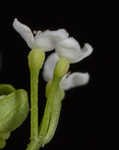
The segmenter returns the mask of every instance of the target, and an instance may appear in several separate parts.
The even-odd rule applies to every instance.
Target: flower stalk
[[[34,70],[30,72],[30,82],[31,80],[30,85],[31,97],[30,95],[31,99],[31,121],[30,119],[31,123],[31,132],[30,130],[31,136],[30,138],[31,140],[37,138],[38,136],[38,83],[39,71],[35,70],[37,71]]]
[[[30,73],[30,93],[31,109],[31,118],[30,123],[31,127],[30,128],[30,141],[31,141],[27,148],[27,149],[36,150],[33,148],[31,148],[35,146],[35,142],[37,146],[38,140],[38,83],[40,68],[41,70],[45,57],[45,56],[44,52],[40,49],[34,49],[32,50],[31,50],[28,56],[28,62]]]
[[[50,82],[52,83],[47,83],[51,85],[47,85],[46,94],[47,100],[47,104],[49,100],[50,101],[50,105],[48,105],[48,106],[50,110],[50,117],[49,124],[47,128],[47,134],[46,134],[42,143],[42,147],[48,143],[50,142],[54,135],[58,124],[58,122],[60,115],[61,107],[61,103],[64,97],[64,91],[60,88],[59,83],[60,83],[60,79],[59,78],[55,78]]]

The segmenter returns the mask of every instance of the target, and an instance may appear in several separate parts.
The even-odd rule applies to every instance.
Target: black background
[[[93,47],[94,51],[91,56],[80,62],[71,66],[70,70],[73,72],[78,71],[85,72],[89,72],[90,76],[90,81],[88,85],[81,87],[76,88],[66,92],[66,95],[62,105],[61,115],[57,130],[55,135],[53,139],[49,144],[44,147],[44,149],[79,149],[94,150],[98,147],[97,140],[103,125],[105,118],[102,113],[106,104],[103,99],[107,98],[105,93],[107,86],[104,82],[109,84],[109,78],[107,74],[112,64],[112,59],[109,49],[107,54],[107,51],[104,47],[107,43],[106,44],[107,32],[107,25],[105,24],[108,20],[109,14],[107,13],[108,7],[106,7],[102,4],[98,3],[84,3],[69,2],[65,4],[60,1],[53,3],[48,4],[46,0],[45,3],[37,2],[32,3],[32,8],[30,3],[25,4],[21,2],[14,4],[10,4],[10,7],[7,3],[8,9],[4,4],[0,14],[1,20],[0,26],[1,40],[0,44],[1,46],[0,51],[2,55],[2,65],[0,75],[0,83],[8,83],[14,85],[18,89],[23,88],[29,91],[29,72],[27,62],[27,55],[30,50],[22,38],[16,33],[12,27],[12,22],[15,17],[25,24],[29,26],[33,30],[44,30],[48,29],[55,30],[61,28],[65,28],[69,32],[70,36],[72,36],[78,40],[82,47],[86,42],[90,43]],[[29,120],[30,122],[29,115],[27,119],[22,126],[13,132],[10,138],[7,143],[6,149],[17,149],[19,145],[21,149],[25,149],[27,144],[29,141]],[[42,77],[42,73],[40,73],[39,92],[40,97],[39,104],[39,113],[40,119],[42,117],[43,109],[45,105],[45,98],[44,94],[45,90],[45,83]],[[97,86],[97,81],[99,81],[99,86]],[[49,53],[46,54],[48,57]]]

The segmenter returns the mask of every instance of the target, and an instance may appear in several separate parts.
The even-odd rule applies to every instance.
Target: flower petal
[[[92,50],[92,48],[89,44],[85,44],[84,48],[82,49],[81,49],[79,44],[75,39],[71,37],[72,38],[68,38],[60,42],[56,45],[56,50],[57,54],[61,57],[63,57],[67,58],[70,62],[71,63],[75,63],[80,61],[86,57],[91,54]]]
[[[77,41],[73,38],[68,38],[60,42],[56,45],[56,51],[60,57],[64,57],[68,59],[70,62],[74,62],[78,57],[80,50],[80,46]]]
[[[49,56],[48,57],[45,62],[43,70],[43,76],[44,80],[48,82],[50,80],[52,80],[53,76],[54,69],[56,64],[59,59],[58,55],[55,53],[53,53]]]
[[[76,63],[82,60],[90,55],[91,55],[91,54],[93,51],[93,49],[91,45],[87,43],[86,43],[83,48],[82,48],[78,58],[75,60],[76,61],[72,63]]]
[[[34,41],[34,38],[32,32],[30,28],[24,24],[20,23],[17,18],[15,18],[13,24],[14,29],[17,31],[26,42],[31,49],[32,47],[32,45]]]
[[[87,73],[83,73],[75,72],[77,73],[73,73],[70,75],[65,75],[62,79],[60,83],[61,88],[65,89],[63,90],[68,90],[72,88],[84,85],[87,83],[88,83],[89,79],[89,74]]]
[[[33,48],[39,48],[39,47],[43,49],[45,51],[49,51],[53,50],[58,42],[63,40],[67,38],[68,37],[68,33],[63,29],[58,29],[60,30],[53,31],[47,30],[43,32],[40,31],[39,33],[38,31],[35,37],[35,40],[33,44]]]

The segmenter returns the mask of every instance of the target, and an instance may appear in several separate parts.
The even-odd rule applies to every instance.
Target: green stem
[[[42,146],[43,146],[49,142],[50,142],[54,135],[57,127],[58,122],[60,115],[61,106],[61,102],[64,97],[64,91],[63,94],[59,87],[59,84],[60,80],[58,79],[53,79],[53,80],[50,84],[46,90],[47,90],[47,95],[46,93],[47,99],[47,101],[44,114],[40,129],[41,129],[39,133],[39,136],[43,136],[41,135],[44,134],[43,137]]]
[[[57,127],[60,115],[61,107],[61,102],[59,103],[55,104],[57,103],[53,104],[53,105],[51,117],[48,130],[46,136],[44,138],[42,145],[43,146],[50,142],[54,135]]]
[[[26,150],[39,150],[41,146],[40,142],[38,141],[33,140],[29,143],[31,144],[28,144],[28,146]]]
[[[39,130],[39,136],[42,137],[46,136],[48,130],[49,124],[51,117],[52,108],[54,99],[53,97],[54,97],[57,86],[58,83],[53,81],[52,82],[50,87],[48,87],[48,91],[51,91],[47,93],[49,93],[47,97],[46,95],[47,99],[47,100],[44,113],[43,117]]]
[[[38,136],[38,81],[39,71],[34,71],[33,69],[30,73],[32,74],[30,74],[31,86],[31,135],[30,139],[33,140],[31,139],[36,139]]]
[[[43,117],[40,125],[39,131],[39,135],[40,137],[44,137],[47,133],[48,128],[50,120],[51,115],[52,101],[54,99],[49,99],[48,97],[46,104]]]

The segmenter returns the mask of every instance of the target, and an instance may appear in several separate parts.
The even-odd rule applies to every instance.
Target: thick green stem
[[[31,140],[37,138],[38,136],[38,81],[39,71],[35,71],[33,69],[30,73],[31,87],[31,136],[30,138]]]

